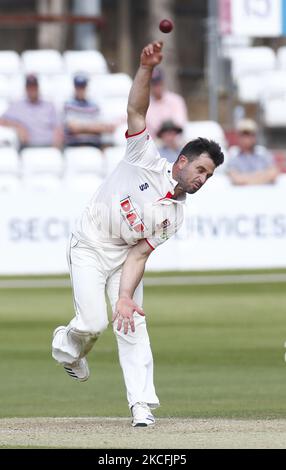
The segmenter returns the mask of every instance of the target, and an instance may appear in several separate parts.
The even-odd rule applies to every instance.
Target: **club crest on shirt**
[[[159,237],[163,240],[167,240],[169,237],[168,230],[167,230],[171,223],[169,219],[165,219],[164,221],[159,224],[156,225],[156,231],[159,235]]]
[[[172,224],[171,223],[169,219],[165,219],[161,224],[161,226],[163,229],[168,227]]]

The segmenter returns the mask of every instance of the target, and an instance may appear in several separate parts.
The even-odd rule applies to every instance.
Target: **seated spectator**
[[[188,119],[187,107],[183,98],[178,94],[168,91],[165,86],[163,73],[161,69],[155,67],[152,77],[151,84],[150,105],[147,114],[146,120],[148,129],[153,138],[155,138],[164,121],[173,120],[175,124],[183,128]]]
[[[161,145],[158,147],[161,157],[165,158],[172,163],[176,161],[179,155],[182,145],[180,137],[183,131],[181,127],[177,126],[174,122],[170,120],[171,121],[165,121],[162,125],[157,135],[161,141]]]
[[[261,184],[274,183],[279,173],[275,165],[274,159],[271,153],[264,147],[257,144],[257,125],[252,119],[244,119],[239,122],[237,127],[238,135],[238,145],[229,148],[229,161],[227,171],[232,183],[235,185],[257,185]]]
[[[113,133],[116,125],[100,122],[100,109],[98,105],[87,99],[87,90],[88,80],[86,76],[82,75],[76,75],[74,79],[74,97],[64,105],[64,141],[66,146],[75,146],[88,145],[97,147],[101,147],[103,143],[102,138],[102,133]]]
[[[38,77],[30,73],[26,78],[26,98],[11,104],[0,119],[0,125],[14,128],[17,131],[21,147],[30,146],[50,146],[61,147],[62,143],[62,131],[56,111],[52,103],[45,101],[40,98]]]

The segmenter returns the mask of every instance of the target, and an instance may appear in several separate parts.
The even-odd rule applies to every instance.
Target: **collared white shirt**
[[[183,220],[183,206],[184,200],[176,200],[172,199],[177,182],[172,175],[172,165],[161,157],[147,129],[133,136],[127,136],[127,147],[125,155],[114,171],[99,188],[79,220],[74,235],[79,239],[90,245],[108,250],[114,247],[128,247],[136,244],[140,239],[144,238],[150,246],[154,249],[175,234],[182,224]]]

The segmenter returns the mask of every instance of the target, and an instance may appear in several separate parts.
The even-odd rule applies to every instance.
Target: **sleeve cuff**
[[[135,137],[139,135],[144,133],[146,129],[146,126],[143,130],[137,133],[129,135],[131,134],[128,133],[128,129],[125,134],[126,139],[129,138]]]
[[[145,240],[150,247],[154,252],[155,248],[156,247],[151,246],[153,245],[147,240],[149,239],[145,239]]]

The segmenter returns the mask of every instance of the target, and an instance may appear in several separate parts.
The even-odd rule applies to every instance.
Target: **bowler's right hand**
[[[163,57],[162,50],[163,46],[163,42],[162,41],[158,41],[149,44],[144,48],[141,54],[140,62],[142,66],[148,67],[152,67],[152,68],[161,63]]]

